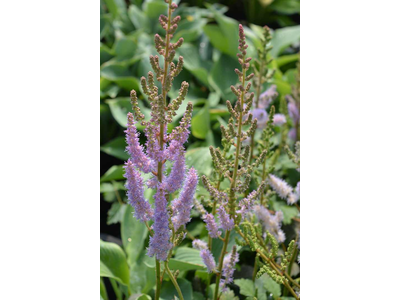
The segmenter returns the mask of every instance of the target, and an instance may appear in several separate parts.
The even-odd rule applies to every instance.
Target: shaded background
[[[180,1],[176,14],[181,15],[182,19],[174,36],[174,42],[180,37],[184,38],[184,45],[176,52],[184,57],[184,69],[174,81],[173,87],[168,94],[170,98],[176,97],[181,82],[185,80],[190,84],[189,93],[175,118],[174,125],[179,121],[188,101],[192,101],[194,105],[192,125],[192,133],[187,144],[187,164],[196,168],[200,174],[211,175],[212,170],[211,159],[208,148],[210,145],[219,146],[221,138],[219,126],[226,123],[228,114],[224,104],[227,99],[235,100],[229,86],[237,83],[237,76],[233,70],[239,66],[236,57],[238,42],[238,26],[239,22],[245,26],[249,56],[256,57],[256,49],[260,44],[262,26],[267,25],[273,30],[272,44],[274,48],[270,53],[274,60],[269,67],[276,69],[273,80],[263,88],[276,83],[279,96],[274,103],[279,113],[279,98],[291,93],[291,85],[295,83],[296,65],[299,59],[300,18],[299,13],[300,3],[296,0],[204,1],[196,0]],[[139,99],[144,99],[139,80],[151,70],[148,55],[156,55],[153,36],[157,33],[164,34],[158,22],[159,15],[166,13],[166,5],[163,0],[101,0],[100,17],[100,78],[101,174],[101,221],[100,228],[103,238],[119,243],[120,231],[120,223],[126,210],[123,172],[122,165],[128,157],[125,151],[124,131],[126,127],[126,113],[131,110],[129,95],[130,90],[135,89],[138,93]],[[283,156],[278,162],[277,169],[282,169],[292,185],[297,182],[298,176],[287,157]],[[143,112],[148,118],[150,110],[145,101],[139,101]],[[204,190],[199,184],[199,195]]]

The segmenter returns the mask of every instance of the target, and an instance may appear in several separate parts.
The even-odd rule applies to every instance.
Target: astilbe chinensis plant
[[[151,120],[145,121],[139,107],[136,91],[131,91],[131,101],[134,113],[128,113],[128,124],[126,132],[127,151],[130,157],[125,164],[125,173],[127,193],[129,202],[134,207],[134,216],[139,220],[145,223],[150,233],[150,240],[147,255],[156,259],[156,284],[155,299],[159,299],[162,279],[166,271],[175,286],[181,299],[183,299],[180,289],[168,266],[168,261],[172,254],[173,247],[178,245],[185,236],[185,226],[190,220],[190,213],[198,181],[198,176],[196,170],[192,168],[187,170],[185,162],[185,152],[184,145],[188,138],[193,105],[189,102],[179,125],[168,134],[167,125],[172,122],[177,110],[182,103],[188,91],[188,82],[182,82],[178,97],[168,103],[167,94],[171,89],[174,78],[181,72],[183,65],[183,57],[181,56],[174,62],[176,49],[182,45],[183,37],[173,44],[171,40],[180,20],[179,16],[172,17],[172,13],[178,6],[170,0],[166,0],[168,7],[168,16],[160,15],[159,22],[166,33],[164,38],[157,34],[155,36],[155,44],[158,54],[163,57],[164,65],[161,67],[159,56],[150,56],[150,62],[154,72],[149,72],[147,78],[141,77],[142,92],[147,95],[151,106]],[[141,122],[147,140],[144,148],[139,142],[139,133],[136,127],[137,122]],[[155,190],[154,199],[154,207],[145,199],[144,194],[145,187]],[[172,163],[171,171],[167,173],[166,162]],[[176,198],[170,201],[171,195],[176,195],[175,191],[180,191]],[[155,79],[161,83],[161,92],[155,83]],[[164,262],[164,270],[161,274],[161,266],[160,262]],[[148,174],[149,178],[144,180],[143,174]]]
[[[225,292],[227,285],[232,282],[235,265],[238,261],[238,253],[235,245],[228,254],[227,249],[232,230],[239,225],[246,219],[246,215],[251,211],[256,200],[265,187],[265,181],[254,191],[245,196],[251,180],[251,174],[266,158],[268,150],[262,151],[254,163],[249,164],[250,146],[243,142],[253,135],[257,127],[257,121],[250,112],[253,103],[254,93],[250,93],[251,83],[249,82],[255,74],[247,74],[250,67],[251,58],[246,56],[248,47],[246,43],[243,26],[239,24],[239,48],[238,59],[242,70],[234,69],[241,83],[236,87],[231,85],[231,89],[238,99],[234,106],[228,99],[227,108],[231,115],[227,127],[221,126],[223,149],[210,147],[210,151],[214,165],[219,176],[218,182],[213,182],[205,176],[201,177],[203,184],[210,194],[212,209],[211,213],[207,212],[201,203],[196,203],[196,208],[201,213],[209,234],[208,248],[201,249],[201,256],[209,272],[213,272],[216,276],[216,284],[214,294],[214,300],[218,299],[220,295],[219,291]],[[224,243],[216,265],[211,252],[212,238],[220,238]],[[225,179],[229,181],[229,188],[221,191],[220,182]],[[233,148],[233,158],[226,157],[231,148]]]

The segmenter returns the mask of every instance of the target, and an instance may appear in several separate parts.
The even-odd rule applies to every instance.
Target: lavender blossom
[[[295,101],[291,95],[286,95],[286,97],[285,97],[288,102],[288,111],[289,115],[292,119],[295,124],[296,124],[299,122],[300,118],[300,113]]]
[[[293,140],[296,140],[297,139],[297,135],[296,128],[291,128],[288,133],[288,137]]]
[[[128,200],[130,205],[134,208],[134,216],[139,220],[143,222],[147,222],[153,218],[154,213],[148,201],[144,197],[143,180],[139,171],[134,168],[134,163],[129,159],[125,164],[124,168],[125,172],[124,176],[127,180],[126,184]]]
[[[283,220],[283,214],[281,211],[277,211],[274,215],[269,212],[265,207],[259,205],[255,205],[257,206],[254,206],[254,212],[257,218],[261,223],[264,230],[270,232],[277,240],[280,243],[284,242],[285,238],[285,234],[282,230],[281,228],[281,224]]]
[[[278,194],[282,199],[287,199],[287,197],[291,194],[292,194],[293,189],[292,188],[287,182],[280,178],[272,174],[270,174],[268,180],[270,185]]]
[[[153,223],[154,235],[150,237],[150,241],[148,250],[147,254],[151,257],[155,255],[158,260],[165,261],[168,255],[168,252],[172,246],[170,242],[169,215],[167,209],[167,201],[164,190],[158,189],[154,197],[155,201],[154,224]]]
[[[239,255],[236,250],[236,246],[234,246],[231,253],[227,254],[224,259],[223,263],[223,267],[222,274],[224,277],[224,279],[221,279],[220,284],[220,288],[224,288],[225,285],[233,282],[233,275],[235,268],[236,263],[239,261]]]
[[[268,119],[268,115],[265,109],[264,109],[257,108],[251,111],[250,111],[253,115],[253,119],[257,119],[257,127],[260,129],[264,128],[266,126]]]
[[[220,224],[221,228],[228,231],[233,229],[234,225],[234,221],[227,213],[224,207],[227,204],[225,203],[222,205],[217,209],[219,218],[220,220]]]
[[[181,188],[184,178],[186,166],[185,165],[185,158],[183,146],[174,158],[175,162],[168,177],[167,176],[165,187],[168,192],[171,193]]]
[[[193,239],[192,245],[194,249],[201,250],[206,249],[208,248],[207,243],[201,240],[197,239],[195,239],[194,241]]]
[[[217,225],[215,221],[214,215],[210,214],[211,213],[206,213],[203,217],[204,222],[205,220],[207,231],[208,229],[209,235],[213,238],[218,238],[220,234],[220,230],[219,232],[218,229]]]
[[[139,169],[145,173],[148,173],[152,171],[154,167],[153,162],[150,158],[145,155],[143,148],[139,143],[139,134],[136,129],[133,114],[129,112],[127,116],[128,120],[127,129],[126,131],[125,129],[127,146],[126,149],[129,154],[131,158],[132,163]]]
[[[188,172],[183,188],[178,198],[172,201],[172,205],[171,203],[173,214],[172,221],[174,225],[176,231],[180,226],[184,225],[190,221],[190,212],[193,205],[193,199],[196,189],[198,180],[198,176],[196,170],[192,167]]]
[[[209,249],[205,248],[207,249],[203,249],[200,251],[200,255],[203,261],[207,268],[208,273],[212,273],[215,270],[216,266],[215,261],[213,256]]]
[[[272,102],[278,95],[277,90],[277,86],[275,85],[271,85],[267,90],[260,95],[259,99],[258,108],[265,109],[269,107],[269,106]]]
[[[280,126],[287,122],[286,119],[285,115],[283,114],[276,114],[274,115],[273,124],[279,126]]]

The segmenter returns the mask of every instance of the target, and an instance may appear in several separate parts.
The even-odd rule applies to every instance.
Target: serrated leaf
[[[254,297],[255,295],[255,285],[253,281],[249,279],[236,279],[235,278],[234,283],[239,286],[240,290],[240,294],[246,296],[250,297]]]
[[[272,293],[275,297],[279,297],[281,294],[281,286],[277,283],[270,277],[269,278],[268,274],[264,274],[260,279],[262,279],[264,282],[264,287],[268,292]]]
[[[179,296],[177,291],[175,287],[171,281],[165,281],[167,282],[163,282],[160,295],[160,299],[163,300],[170,300],[175,298],[173,297],[178,297],[179,300]],[[184,299],[192,299],[193,292],[191,283],[187,280],[182,278],[177,278],[177,282],[180,288]]]
[[[212,159],[208,147],[201,147],[199,148],[189,149],[186,153],[186,162],[188,166],[189,167],[193,167],[198,171],[199,175],[210,175],[212,170]]]
[[[107,225],[109,225],[121,222],[125,213],[126,205],[127,204],[121,204],[118,202],[114,202],[111,207],[107,213],[108,217],[107,218]]]

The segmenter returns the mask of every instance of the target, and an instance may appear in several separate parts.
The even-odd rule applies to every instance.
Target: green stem
[[[222,273],[223,263],[224,258],[229,240],[229,236],[231,231],[226,231],[224,241],[223,247],[219,260],[218,270],[216,279],[216,283],[214,296],[214,300],[216,300],[218,299],[218,295],[219,285]]]
[[[160,275],[161,271],[160,264],[159,260],[155,259],[156,263],[156,287],[155,296],[155,300],[158,300],[160,296],[161,286],[161,277]]]
[[[175,278],[171,272],[168,266],[168,264],[169,263],[165,262],[165,269],[167,272],[178,293],[179,294],[179,298],[182,300],[184,300],[184,298],[181,291],[179,286]]]
[[[122,294],[119,288],[117,283],[114,279],[110,278],[109,278],[113,289],[116,296],[118,300],[122,300]]]
[[[253,271],[252,280],[254,282],[255,282],[256,276],[258,269],[258,257],[256,256],[255,258]]]

